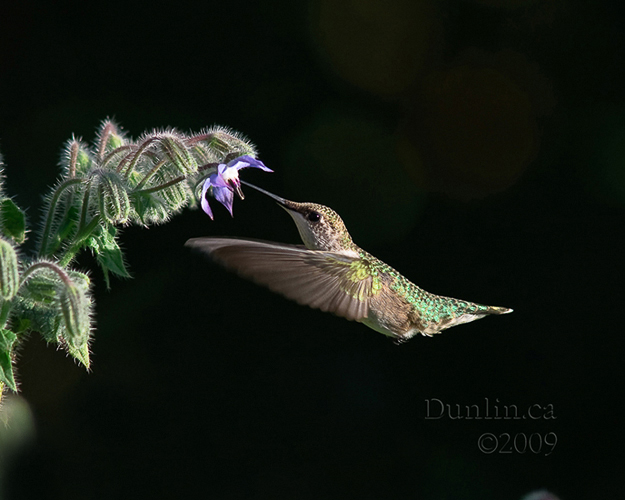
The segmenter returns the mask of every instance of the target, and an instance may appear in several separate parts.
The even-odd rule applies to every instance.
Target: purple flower
[[[207,193],[211,188],[211,193],[214,198],[227,208],[232,216],[232,211],[234,192],[236,191],[240,198],[244,198],[241,188],[241,184],[238,172],[241,169],[250,167],[257,168],[267,172],[274,172],[259,161],[247,155],[235,158],[226,164],[219,164],[216,171],[209,176],[204,183],[201,198],[201,205],[203,210],[213,219],[213,215],[207,199]]]

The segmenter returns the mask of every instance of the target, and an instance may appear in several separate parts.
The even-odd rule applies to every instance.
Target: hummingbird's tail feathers
[[[443,298],[444,307],[440,311],[440,317],[435,321],[425,321],[421,320],[419,330],[423,335],[430,336],[452,327],[478,320],[489,315],[496,315],[507,314],[513,311],[512,309],[498,306],[489,306],[467,302],[449,298]]]
[[[488,306],[487,313],[488,314],[499,315],[503,314],[507,314],[513,312],[513,309],[511,308],[502,307],[498,306]]]

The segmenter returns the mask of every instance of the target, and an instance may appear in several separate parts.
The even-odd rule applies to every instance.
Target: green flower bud
[[[67,142],[62,159],[61,163],[67,176],[71,178],[83,176],[91,167],[93,160],[88,146],[78,139],[73,138]]]
[[[112,149],[115,149],[120,147],[124,145],[125,143],[124,137],[116,133],[109,135],[109,138],[107,146]]]
[[[0,295],[6,300],[12,299],[16,294],[19,287],[19,281],[18,262],[17,255],[12,245],[4,239],[0,238]]]
[[[76,159],[76,171],[78,174],[85,175],[88,171],[91,166],[93,160],[92,159],[90,152],[83,147],[81,147],[78,151]]]
[[[103,158],[107,153],[116,149],[126,144],[126,140],[123,134],[119,130],[117,125],[111,120],[108,119],[103,121],[98,132],[98,138],[96,144],[98,157]]]
[[[72,346],[79,349],[87,344],[89,338],[90,324],[89,312],[90,308],[90,303],[88,298],[81,287],[76,285],[73,281],[63,282],[59,295],[59,302],[62,313],[67,333],[66,341]]]
[[[174,213],[180,209],[186,204],[190,194],[187,189],[186,185],[181,182],[179,182],[159,191],[160,198],[165,202],[171,212]]]
[[[24,282],[16,299],[16,307],[21,312],[23,320],[27,322],[25,327],[40,332],[46,342],[57,343],[67,349],[68,353],[88,367],[88,342],[90,331],[91,311],[93,304],[89,291],[90,279],[85,273],[62,268],[53,262],[42,260],[32,264],[21,274]]]
[[[187,140],[187,144],[192,147],[198,152],[204,152],[200,156],[201,160],[205,163],[215,162],[220,163],[228,162],[232,158],[226,159],[227,155],[234,154],[233,158],[240,155],[249,155],[255,158],[258,154],[254,145],[245,137],[241,134],[226,127],[220,126],[213,126],[194,135]]]
[[[121,177],[115,171],[109,170],[99,170],[96,175],[95,184],[96,194],[98,201],[100,213],[103,218],[112,224],[125,223],[128,219],[130,212],[130,202],[125,184]]]
[[[161,150],[175,167],[178,172],[183,175],[189,174],[197,170],[197,164],[195,159],[186,145],[184,141],[184,136],[174,131],[170,131],[165,133],[157,135]]]

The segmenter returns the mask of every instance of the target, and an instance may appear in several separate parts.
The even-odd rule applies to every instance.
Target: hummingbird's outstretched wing
[[[267,287],[301,304],[327,311],[350,320],[360,320],[367,317],[369,312],[369,298],[377,292],[372,277],[362,260],[341,253],[313,250],[301,246],[246,239],[205,237],[187,240],[186,246],[192,247],[206,253],[226,267],[235,270],[241,275]]]

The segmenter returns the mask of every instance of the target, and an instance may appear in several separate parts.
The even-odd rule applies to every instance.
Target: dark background
[[[0,149],[4,155],[7,191],[27,210],[32,227],[37,227],[42,195],[56,179],[61,145],[74,134],[91,141],[102,118],[113,117],[135,138],[147,129],[169,126],[193,132],[217,122],[247,134],[275,174],[246,171],[242,177],[290,199],[325,203],[341,213],[355,241],[429,291],[515,309],[515,313],[454,328],[435,338],[418,337],[401,346],[361,325],[301,307],[218,268],[182,246],[187,238],[205,235],[238,235],[297,243],[295,225],[273,202],[254,192],[234,204],[235,219],[214,202],[214,223],[200,211],[185,211],[163,227],[125,229],[121,238],[134,279],[114,282],[109,293],[90,255],[81,256],[77,265],[93,270],[98,319],[90,374],[33,334],[21,347],[17,366],[21,392],[34,417],[34,432],[19,451],[3,458],[3,493],[6,498],[256,498],[329,498],[518,499],[531,490],[547,488],[563,499],[619,497],[622,490],[623,451],[622,284],[622,238],[625,197],[624,25],[616,3],[554,0],[375,0],[206,2],[4,2],[0,8]],[[559,441],[549,456],[509,445],[487,455],[477,447],[483,433],[524,437],[554,433]],[[533,415],[556,418],[481,420],[453,419],[457,405],[486,405],[542,408]],[[452,408],[440,419],[426,419],[426,401],[437,398]]]

